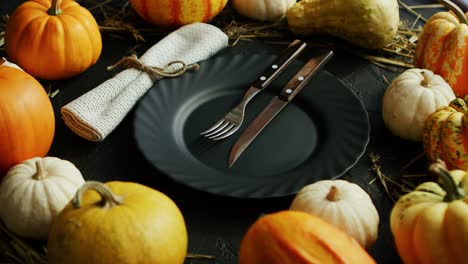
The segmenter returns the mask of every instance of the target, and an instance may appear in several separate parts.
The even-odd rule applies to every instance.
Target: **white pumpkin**
[[[41,158],[38,157],[26,160],[10,169],[4,177],[0,186],[0,216],[8,229],[16,234],[27,238],[40,239],[47,239],[51,224],[53,219],[65,206],[70,201],[77,191],[85,182],[81,172],[71,162],[54,157],[49,157]]]
[[[422,141],[422,134],[424,123],[428,116],[441,107],[446,106],[455,98],[455,94],[447,82],[440,76],[427,69],[410,69],[405,71],[394,79],[385,92],[383,97],[382,106],[382,117],[387,128],[395,135],[407,140],[418,141]]]
[[[369,248],[376,240],[378,235],[379,215],[370,197],[359,185],[343,180],[322,180],[304,187],[297,193],[290,206],[290,210],[302,211],[317,216],[339,228],[355,239],[360,244],[365,248]]]
[[[230,2],[232,7],[241,15],[255,20],[264,21],[273,21],[277,20],[281,18],[285,15],[287,11],[297,0],[231,0]]]

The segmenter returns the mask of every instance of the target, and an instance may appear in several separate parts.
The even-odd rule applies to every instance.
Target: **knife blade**
[[[318,56],[311,58],[292,78],[281,91],[279,95],[275,96],[269,103],[244,131],[234,144],[230,152],[228,164],[230,168],[234,163],[260,133],[270,122],[308,83],[312,78],[333,56],[333,51],[329,50]]]

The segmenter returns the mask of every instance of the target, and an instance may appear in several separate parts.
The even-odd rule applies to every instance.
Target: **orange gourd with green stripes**
[[[441,159],[444,161],[449,169],[457,169],[468,170],[468,103],[467,105],[468,95],[466,99],[458,98],[454,99],[448,106],[440,108],[429,116],[424,123],[423,134],[423,138],[422,140],[425,152],[429,160],[434,161]]]
[[[452,88],[457,97],[465,97],[468,93],[468,29],[467,20],[461,9],[451,2],[447,0],[438,0],[443,4],[449,8],[452,12],[439,12],[433,15],[426,23],[419,36],[414,57],[414,63],[416,68],[426,68],[443,77]]]
[[[169,27],[176,27],[196,22],[207,22],[217,15],[223,10],[227,3],[227,0],[128,0],[133,8],[139,15],[142,18],[147,22],[158,26]]]

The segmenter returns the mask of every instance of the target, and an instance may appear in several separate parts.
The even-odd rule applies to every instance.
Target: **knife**
[[[310,59],[295,75],[285,86],[278,96],[275,96],[257,117],[252,122],[245,130],[237,140],[231,150],[228,163],[230,168],[234,163],[260,133],[281,110],[305,87],[312,78],[333,56],[333,51],[329,50],[318,56]]]

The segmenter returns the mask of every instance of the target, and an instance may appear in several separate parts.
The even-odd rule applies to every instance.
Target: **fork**
[[[252,83],[239,104],[230,111],[210,128],[200,133],[200,135],[213,140],[219,140],[230,136],[238,130],[242,124],[245,116],[245,110],[247,105],[254,97],[258,93],[269,85],[286,67],[290,65],[293,60],[304,50],[307,45],[303,40],[294,40],[282,53],[279,57],[272,62],[256,80]]]

